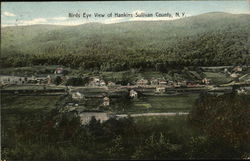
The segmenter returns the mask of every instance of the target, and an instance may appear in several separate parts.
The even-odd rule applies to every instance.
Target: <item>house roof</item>
[[[141,79],[136,82],[147,82],[149,81],[145,79]]]
[[[109,100],[109,98],[107,97],[102,98],[105,100]]]

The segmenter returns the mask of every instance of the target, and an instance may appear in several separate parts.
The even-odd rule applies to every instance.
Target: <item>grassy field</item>
[[[23,67],[13,68],[15,67],[9,68],[4,68],[0,69],[0,73],[3,74],[10,75],[8,74],[21,75],[25,75],[23,74],[27,75],[40,74],[53,74],[55,69],[58,66],[34,66],[32,67]]]
[[[63,87],[53,86],[46,86],[38,85],[40,86],[34,85],[10,85],[12,86],[8,86],[4,87],[4,90],[44,90],[44,86],[46,90],[47,89],[65,89],[64,87],[62,88]]]
[[[56,107],[55,106],[55,105],[58,100],[60,96],[21,96],[6,94],[2,94],[1,97],[1,106],[2,110],[11,110],[11,109],[20,111],[21,110],[34,110],[38,109],[43,110],[50,110]]]
[[[5,75],[16,75],[21,76],[26,75],[30,76],[35,75],[48,74],[54,74],[55,69],[62,66],[56,65],[51,65],[49,66],[40,66],[24,67],[20,67],[14,68],[16,67],[5,68],[1,68],[0,70],[0,74]],[[78,73],[78,70],[66,67],[62,68],[70,73],[67,74],[70,75],[68,76],[73,75],[76,73]]]
[[[214,84],[218,84],[227,83],[232,80],[231,79],[231,78],[226,76],[225,74],[217,72],[205,72],[203,73],[207,76],[205,77],[212,80],[210,81]]]
[[[195,101],[198,97],[200,95],[196,94],[189,94],[187,95],[171,96],[161,97],[153,96],[149,96],[130,101],[131,102],[123,106],[124,110],[122,108],[118,108],[121,110],[115,112],[122,113],[139,113],[158,112],[186,112],[190,110],[192,108]],[[110,106],[117,106],[121,107],[121,106],[118,101],[118,103],[117,104]]]
[[[141,78],[142,77],[146,79],[150,79],[154,77],[155,78],[161,78],[165,76],[167,74],[160,73],[162,72],[152,71],[145,71],[147,72],[143,71],[145,72],[141,72],[140,76],[141,74]]]

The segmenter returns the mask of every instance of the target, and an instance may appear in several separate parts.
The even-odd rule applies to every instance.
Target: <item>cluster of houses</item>
[[[54,74],[48,75],[31,76],[27,77],[23,76],[0,76],[0,81],[1,85],[15,85],[34,84],[55,84],[55,77],[60,77],[63,83],[67,81],[68,77],[64,76],[64,69],[60,67],[54,70]],[[196,82],[178,81],[165,80],[164,78],[153,78],[148,80],[143,78],[142,78],[133,83],[137,86],[142,87],[144,87],[148,85],[155,86],[157,87],[156,92],[164,92],[165,88],[162,87],[169,86],[176,87],[185,86],[190,87],[194,87],[198,85]],[[100,87],[107,86],[117,86],[116,83],[110,81],[106,82],[102,79],[98,77],[91,77],[90,76],[89,81],[86,85],[87,86],[93,86],[91,87],[100,86]],[[210,83],[208,79],[204,78],[201,83],[208,85]],[[241,71],[242,69],[238,67],[239,68],[235,68],[236,71]]]
[[[241,95],[242,94],[248,94],[248,92],[250,91],[246,90],[247,89],[242,87],[238,89],[236,89],[237,94]]]
[[[236,66],[231,70],[230,70],[226,68],[224,69],[224,73],[227,74],[232,78],[237,78],[241,75],[240,74],[242,71],[243,70],[241,66]]]
[[[46,84],[48,79],[46,76],[35,76],[37,77],[33,76],[29,77],[19,76],[0,76],[0,81],[1,85],[16,85],[33,84],[37,84],[35,83],[42,84]]]
[[[56,68],[54,72],[54,75],[44,75],[28,76],[23,76],[5,75],[1,75],[0,78],[0,84],[1,86],[8,85],[17,85],[34,84],[39,84],[43,85],[48,84],[54,84],[54,80],[57,76],[61,78],[63,83],[67,79],[64,75],[63,77],[63,72],[64,72],[63,68]]]
[[[158,79],[153,78],[150,80],[144,79],[140,79],[136,82],[136,86],[130,86],[128,89],[129,97],[133,99],[139,98],[138,97],[138,91],[136,91],[136,88],[145,87],[155,88],[154,93],[157,94],[164,94],[166,91],[167,86],[171,86],[178,87],[183,86],[190,87],[198,87],[199,84],[195,82],[189,82],[185,81],[179,82],[167,81],[163,78],[156,78]],[[108,86],[112,83],[112,85],[116,85],[114,84],[116,83],[109,82],[106,84],[104,80],[100,79],[101,78],[92,77],[89,82],[88,85],[88,86],[93,87],[104,86]],[[85,99],[84,95],[82,92],[75,90],[77,91],[71,92],[72,99],[80,101]],[[105,95],[103,95],[102,98],[103,100],[101,106],[109,106],[110,104],[110,100],[109,96]],[[201,82],[206,85],[210,83],[208,79],[206,78],[204,78]]]
[[[79,92],[72,92],[71,95],[73,100],[81,101],[82,100],[86,100],[85,96],[83,96],[85,95]],[[107,96],[105,96],[101,99],[103,100],[101,105],[99,106],[104,106],[105,107],[110,105],[110,98]]]
[[[138,86],[143,86],[141,87],[149,85],[159,87],[169,86],[176,87],[194,87],[198,86],[197,87],[201,85],[202,83],[202,85],[206,85],[210,84],[210,80],[206,78],[202,79],[200,82],[194,81],[188,81],[182,80],[184,81],[178,81],[166,80],[163,78],[156,78],[158,79],[153,78],[149,80],[145,79],[141,79],[136,82],[137,87]]]
[[[76,92],[72,92],[72,99],[80,101],[80,100],[85,99],[84,95],[78,91]]]
[[[78,101],[82,100],[86,100],[87,99],[83,96],[85,95],[79,92],[74,92],[71,94],[72,98],[73,99]],[[110,104],[110,98],[108,96],[104,96],[103,99],[102,107],[103,106],[109,106]]]
[[[105,86],[114,86],[117,84],[113,83],[115,82],[109,81],[107,83],[102,79],[98,77],[91,77],[89,80],[89,84],[88,82],[87,86],[102,86],[100,87]]]
[[[23,76],[0,76],[0,84],[1,86],[8,85],[23,85],[32,84],[43,85],[47,85],[54,84],[56,76],[52,75],[40,75],[38,76],[31,76],[27,77]],[[67,78],[68,77],[62,76],[60,76],[62,82],[65,82]]]

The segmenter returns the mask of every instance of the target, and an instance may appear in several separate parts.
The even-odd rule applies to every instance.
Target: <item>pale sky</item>
[[[156,12],[163,13],[170,13],[174,15],[177,12],[185,12],[185,16],[192,16],[210,12],[224,12],[236,14],[250,14],[250,5],[249,0],[239,0],[235,1],[110,1],[102,2],[98,1],[92,2],[27,2],[1,2],[1,26],[19,26],[26,25],[43,24],[66,25],[77,25],[92,22],[98,22],[107,24],[112,23],[117,23],[126,21],[169,20],[173,20],[178,18],[176,17],[156,17],[155,14]],[[114,16],[114,13],[124,13],[135,14],[136,12],[141,13],[154,13],[153,17],[113,17],[107,17],[107,14],[112,13]],[[70,18],[68,13],[80,13],[82,17],[78,18]],[[105,18],[98,18],[94,17],[94,13],[101,13],[105,14]],[[88,18],[83,18],[81,13],[84,13],[92,14],[92,17]]]

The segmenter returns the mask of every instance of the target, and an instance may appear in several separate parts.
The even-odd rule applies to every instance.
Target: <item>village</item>
[[[123,117],[127,114],[115,115],[112,111],[112,105],[119,101],[121,99],[125,99],[135,101],[143,97],[148,97],[152,96],[157,97],[163,97],[176,96],[184,94],[206,92],[224,92],[222,93],[231,92],[235,92],[239,94],[249,94],[249,87],[250,83],[249,74],[243,71],[242,67],[236,66],[231,69],[225,68],[221,69],[223,74],[228,76],[232,81],[222,84],[214,84],[213,80],[205,77],[198,80],[181,80],[179,81],[167,79],[163,77],[156,78],[152,76],[150,79],[142,78],[129,82],[125,85],[118,84],[117,82],[113,82],[109,80],[105,80],[101,77],[97,75],[80,80],[81,85],[73,85],[78,81],[79,83],[79,78],[69,77],[63,67],[57,67],[52,74],[48,74],[27,76],[5,75],[0,76],[1,89],[2,93],[8,93],[20,95],[64,95],[68,98],[64,105],[58,110],[63,113],[72,113],[81,116],[83,124],[87,122],[94,116],[103,121],[107,120],[111,116]]]

